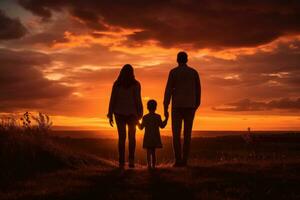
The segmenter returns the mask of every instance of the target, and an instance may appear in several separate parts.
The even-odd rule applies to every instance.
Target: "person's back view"
[[[187,65],[187,54],[184,52],[179,52],[177,56],[177,61],[179,65],[175,68],[170,71],[168,80],[167,85],[165,90],[164,103],[165,114],[167,114],[170,101],[172,98],[172,122],[173,142],[175,157],[175,166],[186,165],[187,163],[190,146],[191,134],[194,116],[196,109],[199,107],[201,99],[201,92],[200,81],[198,73],[196,70],[188,66]],[[181,143],[180,136],[181,134],[182,122],[184,122],[184,136],[183,153],[183,157],[181,151]]]
[[[118,134],[119,165],[122,170],[125,165],[125,146],[126,136],[128,132],[129,148],[129,167],[132,168],[134,167],[134,158],[136,143],[135,134],[136,136],[136,126],[138,121],[143,115],[143,108],[141,96],[141,86],[139,82],[135,79],[133,67],[129,63],[123,66],[117,79],[114,83],[113,86],[109,104],[109,108],[107,116],[109,120],[110,125],[113,126],[113,117],[114,115],[117,126]]]
[[[199,77],[197,71],[190,67],[186,65],[185,66],[183,65],[184,66],[179,66],[171,70],[169,77],[167,86],[165,94],[165,99],[164,103],[170,102],[171,96],[172,98],[172,107],[174,108],[178,107],[183,108],[194,108],[198,106],[199,102],[199,94],[197,94],[199,90]]]

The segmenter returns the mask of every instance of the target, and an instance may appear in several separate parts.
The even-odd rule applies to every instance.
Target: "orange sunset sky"
[[[0,0],[0,114],[4,115],[27,111],[48,113],[56,126],[71,128],[110,129],[106,117],[112,85],[123,65],[129,62],[135,69],[135,73],[142,86],[142,95],[144,106],[149,97],[158,100],[158,112],[162,114],[162,99],[169,70],[176,66],[177,51],[184,50],[190,55],[188,64],[199,71],[202,87],[202,104],[196,115],[194,126],[194,130],[245,130],[248,126],[255,130],[300,130],[300,1],[263,1],[259,0],[247,1],[232,1],[175,0],[157,1],[128,0],[116,1],[76,0],[72,1],[62,0]]]

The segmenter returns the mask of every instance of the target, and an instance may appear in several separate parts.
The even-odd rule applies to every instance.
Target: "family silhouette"
[[[157,105],[156,101],[152,99],[147,102],[147,108],[149,113],[143,116],[143,108],[141,94],[141,84],[135,79],[133,67],[129,64],[124,65],[121,70],[117,79],[113,85],[109,105],[108,118],[111,126],[114,124],[113,115],[117,126],[118,134],[119,168],[124,168],[125,164],[125,145],[126,137],[128,134],[129,146],[129,167],[134,169],[134,158],[136,142],[135,138],[137,125],[141,130],[145,129],[143,144],[143,148],[147,150],[148,169],[156,168],[156,156],[155,152],[156,148],[162,148],[159,128],[164,128],[167,124],[169,116],[168,108],[171,101],[172,108],[171,111],[172,131],[174,155],[175,158],[174,167],[183,167],[187,165],[189,155],[193,122],[195,113],[201,102],[201,90],[200,79],[197,71],[191,67],[187,65],[188,59],[187,53],[182,51],[177,54],[177,60],[178,66],[172,69],[169,73],[164,95],[164,121],[159,114],[155,113]],[[181,141],[182,123],[183,125],[183,145],[181,145]],[[141,123],[138,121],[142,119]]]

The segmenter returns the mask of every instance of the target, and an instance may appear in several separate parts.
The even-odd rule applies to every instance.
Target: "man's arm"
[[[172,71],[170,71],[168,78],[167,84],[165,89],[164,98],[164,109],[165,117],[168,111],[168,106],[169,106],[173,91],[173,78]]]
[[[196,74],[196,82],[195,80],[196,85],[195,90],[196,88],[196,109],[200,106],[201,102],[201,85],[200,78],[198,72],[194,73]]]
[[[163,122],[160,116],[160,128],[165,128],[167,124],[169,116],[168,114],[167,114],[164,121]]]

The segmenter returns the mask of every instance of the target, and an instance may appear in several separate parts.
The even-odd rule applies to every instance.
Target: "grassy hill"
[[[300,199],[300,135],[293,133],[261,135],[240,135],[204,138],[198,137],[193,139],[192,144],[190,164],[188,168],[173,168],[171,164],[173,160],[172,143],[171,137],[163,137],[164,148],[158,151],[158,169],[150,171],[146,168],[145,152],[141,147],[141,141],[137,141],[136,159],[137,165],[135,169],[118,170],[117,165],[117,139],[62,138],[52,135],[50,130],[45,130],[38,126],[19,126],[2,122],[0,129],[0,200],[64,199],[140,199],[254,199]]]

